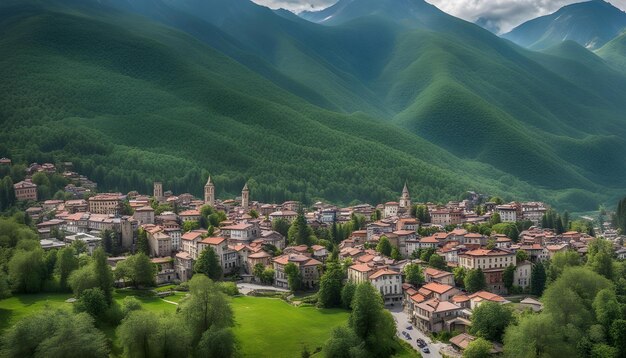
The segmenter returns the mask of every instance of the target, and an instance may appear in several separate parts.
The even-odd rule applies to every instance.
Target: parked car
[[[419,348],[422,348],[426,346],[425,342],[423,340],[419,339],[418,340],[417,338],[416,343]]]
[[[423,349],[422,347],[422,352],[424,353],[428,353],[426,354],[430,353],[430,351],[428,347],[424,347]]]
[[[414,328],[412,327],[414,326],[410,325],[406,327],[407,330],[411,330]]]

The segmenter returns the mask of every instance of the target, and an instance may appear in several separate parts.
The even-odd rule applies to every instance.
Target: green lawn
[[[348,311],[341,309],[319,309],[309,306],[295,307],[279,299],[243,296],[231,299],[236,322],[234,330],[240,345],[242,357],[297,357],[305,346],[312,352],[321,347],[329,337],[332,328],[345,324],[349,315]],[[21,318],[47,308],[52,309],[58,308],[71,309],[72,305],[65,302],[72,294],[38,294],[36,295],[19,295],[0,301],[0,332],[14,324]],[[115,291],[114,298],[119,304],[126,296],[134,296],[141,301],[144,309],[157,313],[175,310],[177,306],[154,296],[149,291],[142,291],[125,289]],[[100,327],[112,342],[112,356],[118,356],[122,353],[115,336],[115,327],[104,324]],[[170,301],[178,302],[187,294],[180,292],[165,298]],[[395,357],[418,357],[417,353],[405,350]]]
[[[242,355],[248,357],[256,356],[275,357],[297,357],[305,345],[311,352],[322,346],[329,337],[331,329],[346,323],[348,318],[348,312],[341,309],[319,309],[312,307],[295,307],[279,299],[250,297],[238,297],[233,299],[232,304],[236,319],[235,333],[239,341]]]

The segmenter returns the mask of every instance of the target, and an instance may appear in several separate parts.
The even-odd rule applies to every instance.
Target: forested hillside
[[[219,196],[238,192],[245,181],[249,180],[254,199],[277,201],[288,199],[326,199],[345,203],[355,200],[376,202],[394,198],[406,179],[419,200],[450,200],[470,189],[526,199],[541,199],[563,207],[586,210],[621,194],[620,179],[626,172],[625,118],[626,77],[583,48],[552,53],[536,53],[519,48],[474,25],[461,21],[417,0],[406,0],[404,5],[429,10],[401,19],[381,11],[325,26],[263,8],[245,0],[224,1],[168,0],[108,0],[98,1],[58,0],[7,3],[0,7],[0,86],[1,156],[10,156],[17,161],[73,161],[80,172],[97,181],[104,190],[149,190],[152,180],[163,180],[167,189],[198,194],[209,172],[215,180]],[[603,85],[610,78],[611,90]]]

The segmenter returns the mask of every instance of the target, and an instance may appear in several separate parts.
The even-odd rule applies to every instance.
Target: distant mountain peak
[[[524,23],[502,36],[522,46],[537,50],[541,50],[554,46],[563,41],[572,40],[589,49],[594,50],[599,48],[623,32],[626,27],[626,13],[608,2],[601,0],[592,0],[590,1],[568,5],[551,14],[534,19]]]

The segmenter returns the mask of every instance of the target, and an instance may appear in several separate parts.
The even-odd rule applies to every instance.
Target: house
[[[531,279],[532,265],[529,261],[524,261],[522,262],[518,262],[516,268],[514,275],[514,285],[524,288],[529,287],[531,283]]]
[[[529,308],[535,312],[538,312],[543,310],[543,304],[539,301],[535,299],[528,297],[520,301],[520,306],[524,308]]]
[[[438,332],[446,330],[447,321],[451,321],[459,316],[462,310],[461,307],[451,302],[446,301],[442,301],[436,298],[433,298],[421,303],[416,304],[413,313],[412,319],[418,329],[424,332]]]
[[[474,293],[467,296],[470,302],[470,307],[473,311],[477,307],[482,303],[487,301],[502,304],[511,303],[499,295],[490,292],[484,291],[480,291],[475,293]]]
[[[198,257],[206,249],[209,247],[212,247],[216,254],[220,262],[220,264],[224,273],[228,273],[232,272],[237,265],[238,260],[238,256],[237,252],[229,248],[228,243],[226,238],[222,237],[208,237],[199,241],[197,245]]]
[[[497,293],[505,293],[505,289],[503,281],[503,273],[506,267],[510,265],[516,265],[516,257],[514,253],[507,250],[495,248],[491,250],[487,249],[478,249],[469,251],[459,256],[459,265],[468,270],[471,270],[480,268],[484,274],[490,291]]]
[[[157,266],[157,271],[155,275],[155,281],[157,285],[172,283],[176,278],[175,261],[170,257],[161,257],[157,258],[152,258],[151,262]]]
[[[275,286],[289,288],[287,275],[286,275],[284,270],[286,265],[293,262],[299,269],[302,276],[303,287],[311,289],[317,287],[320,276],[320,271],[321,262],[303,255],[295,254],[286,254],[273,259],[273,263],[275,272]]]
[[[558,244],[556,245],[548,245],[544,248],[548,250],[548,255],[549,259],[552,259],[556,253],[560,252],[564,252],[568,250],[570,245],[566,244]]]
[[[414,233],[416,232],[419,224],[417,219],[411,218],[402,218],[397,221],[396,226],[396,230],[400,230],[411,231]]]
[[[165,233],[170,236],[172,244],[172,249],[173,251],[177,251],[181,250],[181,240],[182,232],[179,226],[177,225],[174,227],[165,227],[164,230]]]
[[[625,260],[626,258],[626,248],[620,248],[622,249],[618,249],[615,253],[618,260]]]
[[[454,274],[450,272],[442,271],[429,267],[424,270],[424,274],[425,282],[435,282],[446,285],[453,286],[455,285]]]
[[[347,271],[348,281],[356,284],[360,284],[368,281],[369,277],[375,270],[374,268],[368,265],[360,263],[361,264],[355,264],[350,266]]]
[[[328,250],[323,246],[319,245],[314,245],[310,247],[313,251],[313,255],[312,256],[316,259],[324,263],[329,255],[329,254]]]
[[[86,200],[80,199],[76,199],[78,200],[69,200],[65,202],[65,210],[72,214],[74,213],[81,212],[86,212],[88,209],[88,204]]]
[[[257,233],[259,232],[258,223],[238,223],[238,224],[221,227],[221,231],[223,235],[229,239],[229,243],[233,244],[244,243],[248,243],[257,238]]]
[[[440,210],[438,210],[430,211],[431,221],[432,224],[435,225],[446,226],[451,224],[450,210],[444,209]]]
[[[102,242],[102,238],[85,233],[80,233],[74,235],[66,236],[64,240],[66,244],[71,244],[75,241],[81,241],[85,243],[86,252],[91,256],[96,248],[100,246]]]
[[[37,185],[33,183],[29,180],[24,180],[26,181],[21,181],[15,184],[14,185],[15,196],[18,201],[25,201],[29,200],[33,201],[37,201]]]
[[[407,241],[411,241],[416,239],[417,235],[415,231],[407,230],[395,230],[392,234],[396,235],[397,241],[397,247],[399,252],[402,257],[407,257],[413,252],[409,252],[407,248]]]
[[[425,237],[420,239],[419,242],[419,248],[424,249],[428,249],[430,248],[435,249],[437,248],[439,244],[439,240],[434,236],[428,236],[430,237]]]
[[[421,287],[418,291],[421,294],[427,299],[434,298],[438,299],[440,301],[450,301],[453,296],[457,295],[460,291],[456,288],[450,285],[433,282],[429,282]]]
[[[184,282],[190,279],[193,274],[193,260],[188,252],[183,251],[179,252],[175,255],[175,272],[178,279]]]
[[[388,218],[393,217],[398,215],[399,206],[399,202],[388,202],[384,204],[383,218]]]
[[[198,210],[194,209],[190,209],[179,213],[178,215],[183,223],[189,221],[199,221],[201,216],[200,212]]]
[[[182,235],[181,238],[182,250],[190,255],[191,260],[197,260],[199,252],[198,251],[198,243],[202,238],[202,233],[195,231],[191,231]]]
[[[42,207],[44,211],[51,211],[56,210],[58,209],[60,205],[64,204],[64,201],[62,200],[47,200],[42,203]]]
[[[516,222],[517,220],[517,214],[518,210],[516,206],[509,204],[505,204],[507,205],[500,205],[496,206],[495,211],[500,216],[501,222],[505,223],[512,222]]]
[[[247,261],[248,267],[250,268],[251,272],[257,264],[261,264],[266,267],[267,267],[271,265],[272,256],[268,253],[262,250],[259,251],[254,253],[249,254],[247,257]]]
[[[280,211],[276,211],[269,214],[269,220],[273,222],[274,220],[281,219],[288,221],[290,223],[294,220],[295,220],[297,216],[297,212],[289,210],[284,210]]]
[[[367,236],[367,241],[371,241],[374,235],[375,236],[381,236],[387,233],[389,233],[393,232],[393,228],[391,224],[383,222],[384,221],[379,221],[371,223],[370,223],[366,226]]]
[[[151,233],[153,232],[148,231],[148,239],[150,246],[150,255],[154,257],[160,257],[171,256],[172,250],[172,242],[171,237],[159,228],[157,232]]]
[[[275,231],[271,230],[262,230],[259,238],[262,240],[264,244],[268,244],[272,245],[281,250],[285,248],[286,244],[285,239],[283,235]]]
[[[392,305],[396,303],[400,303],[402,300],[402,275],[398,272],[387,269],[381,269],[369,276],[368,280],[382,295],[385,305]]]
[[[154,210],[152,207],[148,206],[142,206],[142,207],[135,209],[135,211],[133,215],[133,218],[138,221],[139,225],[148,224],[154,224],[155,222],[155,215]]]
[[[123,197],[120,193],[107,193],[103,194],[99,194],[89,198],[88,200],[89,212],[95,214],[118,215],[120,210]]]

